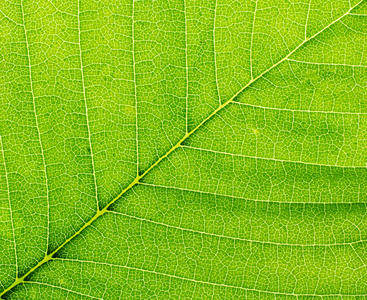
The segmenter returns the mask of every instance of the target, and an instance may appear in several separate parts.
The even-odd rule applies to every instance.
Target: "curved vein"
[[[83,97],[85,106],[86,120],[88,133],[88,137],[92,167],[95,190],[96,204],[97,209],[99,208],[98,197],[98,189],[96,179],[95,165],[94,160],[92,144],[91,137],[91,133],[89,124],[88,109],[86,97],[86,92],[84,75],[84,71],[82,55],[81,38],[81,34],[80,13],[80,0],[78,0],[78,11],[77,15],[78,27],[78,44],[79,52],[80,66],[82,81]]]
[[[139,145],[138,124],[138,105],[137,94],[136,73],[135,50],[135,42],[134,44],[135,37],[134,39],[135,33],[135,16],[134,11],[135,13],[134,4],[135,6],[135,1],[133,1],[132,4],[132,54],[133,64],[134,90],[135,110],[135,118],[136,118],[135,122],[135,126],[136,126],[135,130],[136,138],[135,136],[136,142],[136,174],[138,177],[139,173]]]
[[[215,39],[216,41],[215,34],[216,23],[217,9],[217,4],[218,0],[215,0],[214,14],[213,29],[213,45],[214,63],[214,68],[216,85],[217,93],[220,105],[222,104],[221,101],[220,93],[219,88],[217,72],[217,68],[216,53],[216,46]]]
[[[32,75],[32,70],[30,54],[29,47],[27,31],[25,26],[24,9],[23,0],[21,0],[20,7],[21,5],[22,22],[23,22],[22,26],[24,29],[26,48],[28,63],[29,70],[30,86],[32,98],[33,107],[35,118],[36,125],[39,141],[44,172],[46,189],[47,209],[47,238],[46,236],[47,242],[45,251],[46,255],[48,251],[49,239],[50,215],[49,190],[48,179],[47,175],[45,158],[44,153],[41,137],[40,129],[39,128],[38,117],[36,109],[35,97],[34,93]],[[1,293],[0,296],[1,298]]]
[[[311,2],[312,0],[309,1],[309,2],[307,14],[305,26],[305,39],[307,39],[307,33],[308,23],[310,11],[311,6]]]
[[[16,268],[15,273],[16,278],[17,278],[18,272],[17,251],[16,248],[16,241],[14,225],[13,218],[13,214],[10,196],[9,182],[8,177],[7,168],[5,160],[4,148],[3,147],[2,138],[0,134],[0,145],[2,154],[2,158],[4,163],[4,167],[6,182],[8,198],[10,214],[10,218],[12,229],[13,238],[14,248],[15,264]]]
[[[45,283],[38,282],[34,281],[28,281],[23,284],[34,284],[46,286],[59,289],[65,291],[75,294],[91,298],[91,299],[95,299],[104,300],[101,298],[99,298],[89,295],[78,292],[65,288],[58,286],[53,285]]]
[[[343,64],[329,63],[311,62],[303,61],[287,58],[288,61],[299,63],[308,64],[316,65],[329,66],[340,66],[344,67],[359,68],[366,68],[367,66],[363,65],[359,65]]]
[[[188,43],[187,38],[188,34],[187,27],[187,5],[186,0],[184,0],[184,12],[185,22],[184,26],[185,34],[185,60],[186,88],[185,107],[185,131],[187,134],[188,130],[188,100],[189,86],[189,82],[188,59]]]
[[[239,286],[218,283],[206,281],[197,280],[193,279],[165,273],[128,266],[117,265],[108,263],[90,261],[75,259],[59,258],[55,258],[54,261],[66,261],[73,262],[86,263],[98,265],[103,265],[116,268],[124,268],[142,272],[150,273],[158,275],[196,283],[223,287],[227,288],[231,288],[244,290],[249,291],[269,294],[274,295],[302,297],[325,297],[338,296],[343,297],[341,296],[348,297],[360,297],[367,296],[367,294],[340,294],[342,293],[336,294],[306,294],[286,293],[270,291],[253,288],[247,288]]]
[[[196,234],[205,235],[211,236],[224,239],[234,240],[252,243],[266,244],[270,245],[281,246],[300,247],[304,248],[309,247],[320,247],[341,246],[351,246],[363,263],[363,261],[357,253],[353,246],[353,245],[366,242],[367,240],[363,240],[350,242],[345,242],[325,244],[297,244],[274,242],[240,238],[207,232],[176,226],[165,223],[155,221],[119,212],[113,211],[108,211],[108,213],[114,214],[145,222],[169,228],[176,229],[182,231],[191,232]]]
[[[178,190],[190,192],[203,194],[208,195],[212,195],[222,197],[226,197],[247,200],[247,201],[262,202],[270,203],[287,204],[308,204],[317,205],[315,204],[324,205],[328,205],[349,204],[362,204],[367,205],[367,203],[365,202],[312,202],[282,201],[263,199],[254,199],[238,196],[209,192],[190,189],[177,187],[173,186],[168,186],[146,183],[142,182],[138,182],[139,185],[143,185],[161,188]]]
[[[22,24],[20,24],[15,21],[9,17],[2,11],[0,10],[1,15],[3,15],[3,17],[13,23],[18,26],[22,26]]]
[[[315,113],[330,114],[349,115],[367,115],[367,112],[360,112],[362,113],[354,112],[342,112],[324,111],[312,110],[292,109],[283,108],[273,107],[269,107],[258,105],[233,101],[233,104],[246,106],[263,109],[270,110],[284,111],[293,112],[310,113],[308,114]]]
[[[252,56],[253,52],[253,40],[255,27],[256,13],[257,9],[257,5],[259,0],[256,0],[254,11],[253,21],[251,33],[250,51],[250,64],[251,80],[253,79],[253,64],[252,66],[253,60]]]
[[[190,149],[207,152],[226,155],[237,157],[240,157],[254,159],[265,160],[284,163],[289,163],[307,165],[335,168],[340,168],[345,169],[343,168],[360,169],[366,169],[366,167],[358,166],[343,166],[333,165],[323,164],[308,162],[296,161],[281,159],[274,158],[260,157],[245,155],[241,154],[231,153],[220,151],[196,147],[184,145],[180,147]]]

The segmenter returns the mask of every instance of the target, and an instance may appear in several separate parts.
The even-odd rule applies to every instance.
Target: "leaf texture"
[[[363,0],[271,0],[65,0],[5,0],[0,3],[0,231],[0,299],[299,299],[358,300],[367,298],[367,150],[367,2]]]

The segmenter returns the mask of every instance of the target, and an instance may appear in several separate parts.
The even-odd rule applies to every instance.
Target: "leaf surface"
[[[0,4],[0,181],[0,298],[5,299],[149,299],[363,299],[367,297],[366,247],[367,183],[367,57],[365,53],[367,28],[367,2],[363,0],[298,1],[202,0],[145,1],[85,0],[49,1],[7,0]]]

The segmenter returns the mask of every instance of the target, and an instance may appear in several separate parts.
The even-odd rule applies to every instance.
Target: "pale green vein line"
[[[54,251],[51,253],[47,255],[32,268],[26,273],[21,277],[16,279],[9,287],[2,292],[0,293],[0,297],[1,297],[16,286],[22,283],[27,282],[25,279],[36,270],[43,265],[53,259],[53,255],[56,253],[66,244],[72,239],[76,236],[78,235],[95,220],[104,213],[101,213],[103,212],[99,210],[94,216],[77,231]],[[128,188],[130,188],[130,184]]]
[[[135,119],[136,117],[135,124],[136,128],[135,132],[136,136],[136,176],[140,175],[139,174],[139,145],[138,124],[138,107],[137,92],[136,75],[136,71],[135,50],[135,38],[134,40],[135,32],[135,1],[133,0],[132,3],[132,52],[133,64],[134,88],[135,110]]]
[[[355,33],[363,35],[367,35],[367,33],[366,33],[362,31],[356,30],[352,28],[346,24],[342,21],[340,21],[341,23],[342,24],[351,31],[355,32]]]
[[[34,281],[26,281],[26,282],[22,284],[35,284],[43,286],[46,286],[62,290],[75,294],[87,297],[93,299],[104,300],[101,298],[99,298],[89,295],[78,292],[65,288],[58,286],[53,285],[45,283],[38,282]]]
[[[351,245],[351,247],[355,253],[358,258],[361,262],[364,268],[366,266],[363,260],[357,251],[356,252],[355,245]]]
[[[273,110],[289,112],[295,113],[293,112],[308,113],[310,114],[315,113],[328,114],[347,115],[358,115],[356,116],[363,115],[367,115],[367,112],[346,112],[328,111],[310,110],[294,109],[280,108],[274,107],[270,107],[258,105],[250,104],[249,103],[233,101],[233,104],[246,106],[251,107],[268,110]]]
[[[259,157],[240,154],[224,152],[210,149],[206,149],[197,147],[183,145],[180,147],[184,148],[213,153],[217,154],[230,155],[228,156],[239,157],[248,158],[252,159],[265,160],[284,163],[300,164],[305,165],[310,165],[324,167],[337,168],[348,169],[346,168],[355,169],[365,169],[367,170],[365,166],[344,166],[332,165],[315,163],[299,161],[295,161],[282,159],[273,158]]]
[[[350,13],[349,12],[365,0],[361,0],[354,6],[339,18],[335,20],[323,29],[308,39],[303,42],[282,59],[265,71],[258,75],[255,79],[251,80],[226,102],[222,104],[216,109],[199,124],[194,129],[183,136],[181,140],[175,145],[165,154],[161,157],[153,164],[141,175],[137,176],[124,190],[101,210],[98,210],[94,216],[55,250],[51,253],[47,255],[24,275],[16,280],[6,289],[0,293],[0,297],[19,284],[25,282],[25,278],[35,271],[41,266],[51,260],[56,253],[75,237],[79,235],[83,230],[91,225],[94,221],[105,213],[109,207],[119,199],[124,194],[134,186],[139,183],[139,181],[162,161],[168,157],[171,153],[181,146],[183,142],[187,139],[226,106],[233,102],[235,98],[254,82],[262,77],[271,70],[287,59],[307,42],[312,39],[337,22]]]
[[[18,266],[17,251],[16,242],[15,229],[13,219],[13,214],[11,202],[8,175],[7,169],[3,144],[1,134],[0,136],[0,143],[3,161],[4,163],[4,167],[6,182],[8,198],[10,214],[10,219],[12,227],[12,231],[14,247],[15,265],[16,266],[15,273],[16,279],[18,275]]]
[[[356,135],[357,137],[360,136],[360,117],[358,114],[357,124],[356,122],[357,126],[357,130]],[[356,154],[354,154],[352,163],[353,165],[355,164],[355,160],[357,155],[357,152],[354,153]],[[360,148],[359,147],[359,142],[360,142],[358,138],[356,141],[356,149]],[[341,149],[339,149],[339,153],[337,157],[338,161],[339,160]],[[360,194],[360,187],[358,187],[358,197]],[[359,200],[359,197],[358,198]]]
[[[216,49],[216,38],[215,34],[216,30],[216,24],[217,8],[217,4],[218,0],[215,0],[214,14],[213,27],[213,43],[214,65],[215,79],[217,92],[219,101],[219,105],[221,105],[222,104],[220,94],[218,79],[217,72],[217,68]]]
[[[329,63],[311,62],[297,60],[288,58],[287,60],[293,62],[307,64],[315,65],[328,66],[339,66],[344,67],[361,68],[366,68],[367,66],[361,65],[342,64]]]
[[[208,195],[212,195],[220,197],[226,197],[236,199],[241,199],[249,201],[258,202],[272,203],[287,204],[302,204],[307,205],[305,204],[316,205],[326,205],[347,204],[362,204],[367,205],[367,202],[310,202],[288,201],[281,201],[265,199],[253,199],[244,197],[218,193],[196,190],[187,188],[183,188],[172,186],[167,186],[148,183],[140,182],[137,184],[142,185],[144,185],[154,187],[169,189],[178,190],[196,193]]]
[[[284,243],[279,242],[265,241],[260,240],[248,239],[223,235],[207,232],[176,226],[165,223],[155,221],[138,217],[123,213],[109,210],[108,213],[114,214],[149,223],[182,231],[190,232],[201,235],[206,235],[216,237],[221,239],[225,239],[241,241],[251,243],[265,244],[279,246],[299,247],[303,248],[310,247],[319,247],[342,246],[352,246],[352,245],[366,242],[367,240],[363,240],[350,242],[344,242],[324,244],[323,243],[317,244],[318,243],[310,244]]]
[[[85,80],[84,75],[84,71],[82,54],[81,37],[80,11],[80,1],[82,0],[78,0],[78,12],[77,16],[78,28],[78,44],[79,52],[80,66],[82,81],[83,96],[85,107],[86,119],[88,134],[88,140],[89,144],[90,152],[92,167],[93,177],[95,189],[96,205],[97,210],[99,209],[98,196],[98,189],[96,180],[96,176],[94,158],[91,137],[90,125],[88,113],[88,108],[86,96]]]
[[[326,254],[327,252],[325,248],[324,251],[323,263],[322,267],[319,268],[317,275],[317,281],[315,285],[314,292],[315,294],[317,290],[319,285],[320,279],[320,275],[325,266],[326,256]],[[332,251],[334,255],[336,254]]]
[[[310,11],[311,5],[312,0],[309,1],[309,2],[307,14],[305,25],[305,39],[307,39],[307,33],[308,23]]]
[[[4,17],[6,19],[18,26],[23,26],[23,25],[18,23],[9,17],[4,13],[0,10],[0,12]]]
[[[35,96],[33,86],[32,72],[32,68],[30,54],[27,31],[25,24],[25,18],[23,0],[21,0],[21,10],[23,26],[24,30],[26,47],[28,63],[29,71],[30,84],[33,106],[33,110],[34,110],[36,126],[39,140],[40,147],[43,166],[43,170],[45,178],[46,191],[47,207],[47,242],[45,252],[47,254],[49,243],[49,237],[50,217],[50,213],[49,206],[50,208],[49,197],[49,191],[48,182],[47,171],[44,153],[40,130],[39,128],[38,117],[36,109]]]
[[[232,285],[211,282],[192,279],[179,276],[156,271],[137,268],[136,267],[117,265],[108,263],[100,262],[89,261],[76,259],[60,258],[55,258],[54,261],[63,261],[83,263],[89,264],[102,265],[117,268],[124,268],[142,272],[151,273],[157,275],[169,277],[180,280],[190,281],[195,283],[204,284],[229,288],[239,289],[254,292],[264,293],[274,295],[292,296],[299,297],[312,297],[310,296],[319,297],[328,297],[332,296],[349,297],[360,297],[367,296],[367,294],[340,294],[342,293],[336,294],[305,294],[287,293],[277,292],[262,290],[254,288],[248,288]]]
[[[184,0],[184,7],[185,27],[185,66],[186,82],[186,86],[185,109],[185,132],[187,135],[188,131],[188,106],[189,88],[189,82],[188,59],[188,41],[187,37],[188,33],[187,28],[187,5],[186,0]]]
[[[255,26],[256,15],[258,0],[256,0],[253,19],[251,34],[250,51],[250,64],[251,80],[253,79],[253,41]]]

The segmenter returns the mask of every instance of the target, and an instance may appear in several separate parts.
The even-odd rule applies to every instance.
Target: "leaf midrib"
[[[121,191],[119,195],[106,205],[102,210],[98,208],[97,213],[77,231],[54,251],[43,258],[40,262],[21,277],[16,279],[11,285],[0,293],[0,298],[16,286],[26,281],[25,279],[31,274],[44,264],[53,259],[53,256],[75,237],[79,235],[83,230],[91,225],[94,221],[107,212],[109,207],[123,196],[128,191],[141,181],[140,180],[144,177],[163,160],[178,148],[180,148],[184,141],[188,139],[192,135],[208,121],[214,117],[220,111],[234,101],[238,95],[242,93],[247,88],[262,77],[280,64],[287,60],[294,53],[308,42],[313,39],[349,14],[352,10],[360,5],[365,0],[361,0],[353,6],[344,14],[335,20],[311,37],[307,38],[293,50],[290,52],[282,59],[260,74],[255,78],[252,79],[228,100],[217,108],[192,130],[188,132],[167,152],[162,156],[142,174],[137,176],[125,189]]]

